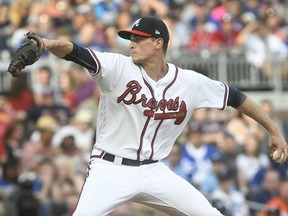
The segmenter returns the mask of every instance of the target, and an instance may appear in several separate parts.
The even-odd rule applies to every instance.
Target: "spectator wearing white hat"
[[[76,113],[73,119],[72,118],[72,123],[63,127],[58,131],[56,133],[52,141],[54,147],[59,147],[65,137],[69,136],[73,136],[75,140],[75,144],[81,151],[83,158],[88,161],[89,160],[90,152],[91,151],[94,139],[95,130],[93,126],[93,116],[90,110],[85,109],[81,109],[76,112]]]

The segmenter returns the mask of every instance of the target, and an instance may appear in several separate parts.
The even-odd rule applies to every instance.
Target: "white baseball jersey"
[[[148,76],[142,67],[133,63],[131,58],[120,54],[110,53],[105,53],[89,50],[98,65],[98,71],[89,71],[100,87],[101,91],[101,96],[97,121],[97,131],[95,148],[108,152],[117,156],[132,159],[142,160],[147,159],[159,160],[164,158],[169,154],[176,139],[180,134],[195,110],[203,107],[211,108],[226,109],[228,94],[228,86],[224,83],[210,79],[205,76],[193,71],[182,69],[172,64],[168,63],[169,69],[167,74],[160,80],[156,82]]]

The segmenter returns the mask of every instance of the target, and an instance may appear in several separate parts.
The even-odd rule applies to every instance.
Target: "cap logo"
[[[160,32],[157,30],[155,30],[155,34],[160,35]]]
[[[133,25],[134,26],[139,26],[140,22],[142,18],[141,18],[137,20],[136,20]]]

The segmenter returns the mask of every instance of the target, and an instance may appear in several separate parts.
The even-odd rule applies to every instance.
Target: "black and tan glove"
[[[30,31],[25,36],[24,40],[22,44],[17,50],[12,58],[8,68],[7,72],[11,73],[14,77],[20,76],[20,73],[26,66],[31,65],[37,61],[45,50],[45,46],[43,41],[41,37],[35,33]]]

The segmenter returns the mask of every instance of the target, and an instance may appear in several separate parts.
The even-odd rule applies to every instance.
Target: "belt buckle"
[[[121,157],[115,156],[113,163],[117,165],[122,165],[122,162],[123,158]]]

